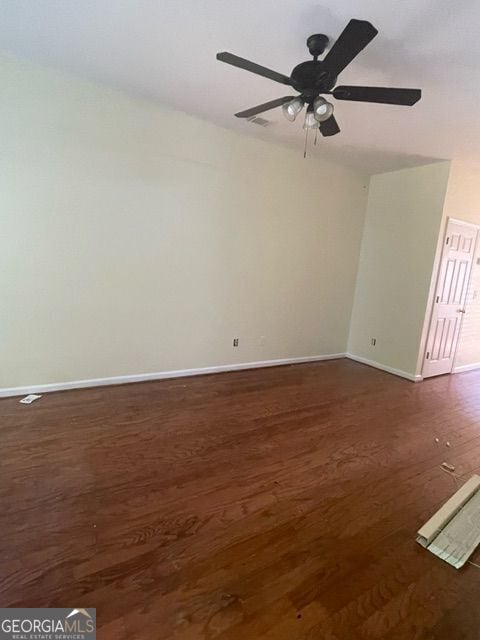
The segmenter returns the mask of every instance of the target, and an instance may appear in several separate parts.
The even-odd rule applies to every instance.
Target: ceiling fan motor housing
[[[291,73],[291,81],[294,88],[306,98],[313,98],[322,93],[328,93],[335,86],[337,78],[325,65],[323,61],[306,61],[296,66]]]

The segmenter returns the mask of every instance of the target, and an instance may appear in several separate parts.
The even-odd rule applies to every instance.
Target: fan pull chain
[[[314,146],[315,145],[316,147],[317,141],[318,132],[319,128],[319,125],[318,125],[315,130]]]
[[[308,136],[309,129],[307,126],[305,130],[306,132],[305,137],[304,154],[304,160],[306,157],[307,148]]]

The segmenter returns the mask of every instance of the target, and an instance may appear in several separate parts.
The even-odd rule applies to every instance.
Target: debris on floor
[[[455,471],[455,466],[446,462],[443,462],[441,466],[443,469],[452,473]]]
[[[424,526],[419,529],[416,540],[421,545],[459,570],[463,566],[480,542],[480,475],[473,475],[432,517]],[[447,463],[443,463],[442,467],[446,466],[453,467]]]
[[[41,395],[33,394],[29,394],[20,400],[19,402],[23,404],[30,404],[34,401],[42,397]]]

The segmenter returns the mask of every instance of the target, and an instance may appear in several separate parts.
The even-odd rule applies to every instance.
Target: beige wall
[[[452,217],[480,225],[480,164],[455,160],[452,164],[444,208],[445,224],[447,216]],[[465,366],[480,363],[480,267],[475,260],[471,275],[470,284],[467,296],[466,313],[463,320],[461,333],[456,354],[455,367]],[[477,246],[476,260],[480,258],[480,242]]]
[[[0,64],[0,199],[0,388],[243,362],[345,352],[347,341],[367,191],[365,177],[344,168],[302,157],[301,143],[297,152],[238,135],[182,113],[174,112],[38,67],[3,58]],[[232,337],[240,337],[240,348],[232,349]]]
[[[372,176],[370,183],[367,210],[356,288],[348,351],[354,355],[413,376],[417,373],[417,361],[423,333],[432,279],[432,269],[435,257],[449,172],[449,161]],[[376,346],[371,345],[371,338],[376,338]]]

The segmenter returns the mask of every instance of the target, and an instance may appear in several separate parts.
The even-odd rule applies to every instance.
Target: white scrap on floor
[[[456,492],[418,532],[417,537],[417,542],[437,556],[458,569],[463,566],[480,542],[480,475],[474,475]]]
[[[441,466],[443,469],[449,472],[453,473],[455,470],[455,466],[450,464],[446,462],[443,462]]]
[[[20,400],[19,402],[25,404],[30,404],[34,401],[42,397],[41,395],[33,394],[29,394]]]

